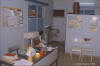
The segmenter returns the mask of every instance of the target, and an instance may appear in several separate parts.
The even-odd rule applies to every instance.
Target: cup
[[[40,54],[41,57],[44,56],[44,50],[42,50],[41,49]]]
[[[36,59],[40,58],[40,53],[36,53],[35,56]]]

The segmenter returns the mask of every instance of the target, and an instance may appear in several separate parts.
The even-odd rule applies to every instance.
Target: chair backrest
[[[76,46],[85,47],[92,47],[92,45],[93,39],[89,38],[74,38],[72,46]]]

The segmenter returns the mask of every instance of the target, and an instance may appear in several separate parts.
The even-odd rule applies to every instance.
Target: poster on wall
[[[4,6],[2,10],[2,14],[3,24],[2,22],[3,27],[7,27],[8,25],[8,27],[13,26],[22,26],[23,24],[23,17],[22,10],[19,8],[15,8]]]
[[[97,31],[97,22],[98,18],[95,16],[94,15],[90,21],[90,31],[93,32]]]
[[[82,28],[83,23],[83,19],[82,16],[69,16],[69,23],[68,28],[80,28],[78,29]]]
[[[28,17],[31,18],[35,18],[36,16],[36,6],[34,5],[29,5],[28,10]]]

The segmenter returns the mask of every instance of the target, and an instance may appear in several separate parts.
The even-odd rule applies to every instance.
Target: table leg
[[[0,66],[3,64],[1,63],[0,61]]]
[[[56,66],[58,66],[58,58],[56,61]]]
[[[49,66],[53,66],[54,62],[56,65],[57,66],[58,66],[58,59],[57,59]]]
[[[0,62],[0,66],[2,65]]]

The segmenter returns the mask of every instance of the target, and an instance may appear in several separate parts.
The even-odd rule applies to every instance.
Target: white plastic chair
[[[74,52],[79,52],[79,61],[83,60],[82,59],[82,48],[78,46],[73,45],[71,49],[70,54],[71,60],[72,58],[73,51]]]

